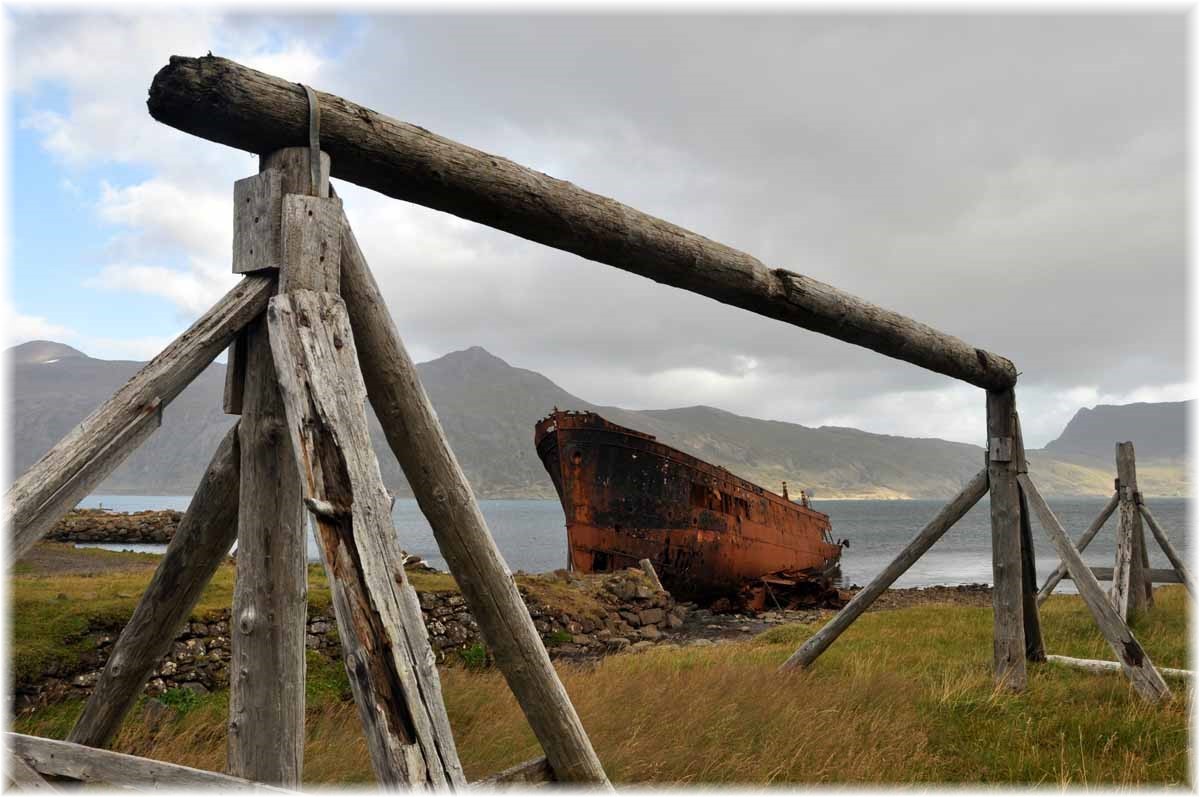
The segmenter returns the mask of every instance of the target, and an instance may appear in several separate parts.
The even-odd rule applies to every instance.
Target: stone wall
[[[132,513],[114,512],[102,509],[77,509],[70,512],[51,529],[45,538],[53,541],[70,542],[155,543],[169,543],[183,515],[181,511],[170,510],[145,511]]]
[[[683,623],[688,608],[676,604],[668,593],[654,590],[642,571],[633,569],[605,576],[578,577],[561,572],[556,577],[537,577],[543,588],[519,586],[533,620],[553,659],[584,660],[628,649],[639,650],[670,639]],[[168,655],[158,664],[144,691],[153,696],[178,687],[202,693],[227,687],[230,652],[229,609],[208,616],[192,618],[179,632]],[[487,658],[477,626],[460,593],[448,591],[418,593],[432,648],[440,663],[452,665]],[[95,646],[73,672],[51,672],[35,683],[16,683],[14,706],[18,711],[31,706],[89,695],[121,630],[115,627],[90,634]],[[340,642],[332,609],[310,609],[306,647],[332,659],[341,660]]]

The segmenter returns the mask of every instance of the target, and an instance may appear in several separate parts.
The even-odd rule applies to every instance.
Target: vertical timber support
[[[988,462],[993,563],[994,657],[994,677],[997,683],[1012,691],[1022,691],[1026,686],[1025,637],[1023,620],[1020,500],[1014,457],[1016,430],[1015,392],[1011,389],[987,392]]]
[[[266,317],[261,315],[245,330],[244,384],[230,387],[229,393],[240,396],[241,506],[238,523],[237,573],[231,627],[230,697],[227,767],[229,774],[259,782],[291,787],[300,785],[303,763],[305,685],[305,640],[307,605],[307,539],[301,487],[271,353]],[[235,183],[234,272],[244,273],[275,273],[288,271],[283,256],[283,205],[287,194],[311,194],[308,148],[287,148],[262,156],[259,175]],[[327,177],[323,179],[317,194],[328,196]],[[328,157],[322,153],[323,176],[328,174]]]
[[[1018,482],[1020,521],[1021,569],[1023,626],[1026,660],[1033,662],[1044,662],[1046,656],[1038,609],[1036,563],[1029,504],[1024,490]],[[1015,439],[1014,444],[1014,469],[1017,475],[1028,474],[1028,466],[1025,453],[1019,415],[1014,412]]]
[[[460,788],[465,785],[417,596],[405,573],[402,555],[390,514],[390,503],[371,444],[366,413],[366,392],[358,365],[354,341],[341,299],[334,294],[297,289],[273,298],[268,311],[271,342],[288,416],[292,444],[305,486],[305,502],[313,516],[317,541],[328,576],[347,670],[363,724],[372,765],[381,787]]]
[[[1143,566],[1144,533],[1140,513],[1137,506],[1137,482],[1135,453],[1132,441],[1116,443],[1117,484],[1119,520],[1117,534],[1111,600],[1119,615],[1124,619],[1131,613],[1135,614],[1147,608],[1146,579],[1148,574]]]

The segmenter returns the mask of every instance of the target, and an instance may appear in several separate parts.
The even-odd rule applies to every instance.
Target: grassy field
[[[807,672],[779,676],[774,670],[817,625],[783,625],[748,641],[703,648],[657,648],[642,654],[611,656],[595,666],[560,666],[559,670],[610,776],[618,783],[701,784],[1021,783],[1051,786],[1187,784],[1189,691],[1176,681],[1174,698],[1158,707],[1142,703],[1120,675],[1091,675],[1051,665],[1032,666],[1028,690],[1018,696],[995,691],[990,678],[991,611],[971,606],[927,605],[866,614]],[[58,573],[52,581],[36,575],[37,565],[13,575],[16,665],[30,667],[71,647],[54,638],[79,622],[76,597],[88,597],[90,613],[127,613],[150,572],[145,566],[81,574]],[[449,667],[442,670],[444,690],[461,757],[471,780],[538,754],[536,742],[498,672]],[[341,665],[310,653],[305,780],[312,783],[365,783],[372,779],[357,715]],[[115,749],[214,770],[224,766],[226,692],[197,697],[171,696],[175,716],[152,728],[139,707],[126,723]],[[1181,587],[1158,590],[1158,607],[1134,623],[1135,631],[1155,663],[1187,668],[1187,599]],[[1056,596],[1045,605],[1042,617],[1049,651],[1086,658],[1113,658],[1078,597]],[[64,738],[82,705],[75,702],[56,705],[16,719],[15,731]],[[223,607],[233,574],[222,572],[205,597],[206,607]],[[323,588],[317,572],[311,594],[320,602]]]

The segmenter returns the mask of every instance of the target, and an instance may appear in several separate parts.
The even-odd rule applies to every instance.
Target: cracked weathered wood
[[[227,744],[227,770],[231,775],[292,788],[300,784],[303,770],[307,611],[307,524],[302,502],[303,494],[273,363],[265,315],[245,329],[245,361],[239,441],[241,462],[237,568],[231,619],[230,704]],[[281,194],[308,189],[308,154],[285,151],[260,158],[260,172],[277,172]],[[281,215],[268,223],[283,225]]]
[[[124,718],[140,696],[143,686],[159,660],[168,653],[180,625],[187,620],[202,592],[236,540],[239,487],[239,454],[236,423],[225,435],[212,458],[165,553],[131,617],[120,634],[93,691],[67,740],[92,747],[105,747],[113,740]]]
[[[548,655],[446,438],[349,225],[344,222],[341,286],[369,399],[448,565],[487,644],[560,781],[608,784],[606,775]]]
[[[1138,492],[1134,446],[1132,442],[1120,442],[1115,445],[1119,503],[1118,525],[1114,558],[1114,574],[1111,596],[1114,606],[1122,618],[1146,608],[1145,578],[1142,566],[1142,552],[1138,542],[1145,543],[1140,514],[1137,507],[1136,498]]]
[[[1121,663],[1123,670],[1137,692],[1147,700],[1156,701],[1169,697],[1171,692],[1126,623],[1117,613],[1104,590],[1083,560],[1064,529],[1027,474],[1019,474],[1017,478],[1041,524],[1051,540],[1102,634]]]
[[[1103,527],[1116,509],[1119,502],[1118,496],[1115,492],[1097,517],[1081,536],[1076,544],[1077,550],[1082,553]],[[1045,601],[1064,577],[1068,574],[1067,566],[1064,562],[1060,563],[1039,591],[1037,598],[1039,606]]]
[[[229,346],[222,404],[225,414],[241,415],[242,398],[244,389],[246,352],[245,347],[245,337],[244,332],[238,334]]]
[[[980,471],[916,536],[881,573],[865,587],[823,627],[795,651],[779,669],[785,670],[810,666],[880,595],[906,571],[988,492],[988,473],[986,469]]]
[[[1016,463],[1013,458],[1013,441],[1016,436],[1016,408],[1014,391],[1009,390],[987,392],[987,431],[989,443],[989,458],[988,462],[993,573],[993,674],[996,682],[1013,691],[1022,691],[1026,684],[1026,670],[1020,517],[1020,497],[1017,479]]]
[[[465,786],[416,593],[407,579],[386,490],[371,446],[366,413],[366,390],[360,374],[354,340],[342,301],[336,294],[299,290],[273,297],[267,310],[271,344],[296,458],[328,579],[346,666],[364,727],[374,773],[381,785],[442,788]]]
[[[341,200],[335,197],[318,197],[290,194],[284,197],[282,207],[282,250],[286,267],[281,271],[279,291],[284,292],[300,289],[337,293],[339,289],[340,273],[342,214]]]
[[[1141,514],[1145,519],[1158,543],[1171,563],[1177,576],[1184,585],[1189,593],[1195,596],[1194,584],[1185,560],[1171,543],[1166,533],[1144,503],[1140,503],[1139,508]]]
[[[235,334],[264,310],[273,287],[273,279],[262,276],[248,276],[136,374],[115,394],[61,440],[12,485],[5,497],[3,520],[10,522],[11,538],[10,561],[17,561],[71,506],[57,507],[54,512],[42,512],[47,502],[66,485],[76,479],[101,480],[120,464],[129,452],[106,460],[103,467],[86,474],[80,472],[95,466],[105,448],[146,413],[147,406],[157,398],[165,408],[232,340]]]
[[[9,732],[4,735],[8,748],[40,774],[88,783],[125,787],[138,791],[173,791],[208,789],[224,791],[260,791],[274,793],[293,793],[243,779],[171,763],[134,756],[62,741]]]
[[[301,484],[296,467],[269,346],[266,317],[256,320],[247,330],[246,376],[239,432],[240,460],[240,508],[238,519],[236,576],[231,617],[230,703],[227,764],[230,775],[292,788],[300,785],[303,760],[305,685],[305,643],[307,611],[307,546]]]
[[[332,155],[332,175],[396,198],[437,209],[766,316],[825,334],[992,390],[1014,386],[1017,372],[1010,360],[972,346],[958,338],[792,271],[770,268],[752,256],[625,205],[499,157],[472,148],[334,96],[317,92],[321,110],[321,147]],[[283,146],[300,146],[308,141],[308,104],[301,86],[218,57],[172,57],[151,82],[148,105],[154,119],[189,133],[258,154]]]

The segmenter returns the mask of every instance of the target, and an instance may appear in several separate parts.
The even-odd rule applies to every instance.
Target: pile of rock
[[[171,510],[160,510],[129,513],[117,512],[101,509],[76,509],[69,513],[53,527],[46,538],[54,541],[69,542],[124,543],[166,543],[170,541],[183,516],[182,512]]]
[[[642,572],[633,570],[605,576],[538,576],[529,584],[518,584],[521,594],[552,658],[584,660],[626,650],[638,651],[667,640],[682,624],[688,608],[676,604],[669,594],[653,589]],[[229,634],[230,611],[226,609],[186,623],[147,683],[146,694],[156,696],[170,689],[183,688],[202,693],[228,686],[231,654]],[[450,664],[486,657],[477,624],[457,591],[419,592],[419,598],[431,645],[439,661]],[[121,628],[102,629],[91,636],[95,648],[83,656],[76,671],[47,673],[37,683],[16,683],[16,709],[91,694]],[[332,608],[310,610],[305,647],[340,662],[342,653]],[[556,594],[565,598],[560,606],[544,596]],[[477,646],[478,656],[464,655]],[[544,586],[559,587],[557,594]]]

